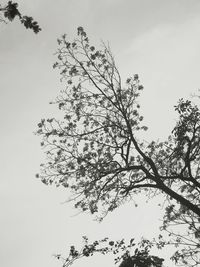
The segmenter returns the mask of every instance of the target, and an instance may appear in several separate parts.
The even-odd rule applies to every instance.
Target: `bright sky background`
[[[55,253],[65,252],[69,245],[80,242],[82,235],[88,235],[93,239],[108,236],[115,238],[142,236],[153,237],[158,230],[160,210],[155,203],[143,204],[136,208],[130,203],[107,217],[103,223],[94,222],[90,216],[82,214],[74,217],[77,212],[69,204],[60,204],[68,198],[66,192],[60,188],[47,187],[34,177],[39,170],[39,165],[42,161],[43,155],[39,144],[41,140],[33,134],[40,119],[44,117],[51,117],[56,111],[54,106],[47,104],[55,98],[64,85],[60,83],[58,73],[52,69],[52,65],[55,61],[53,54],[57,47],[56,39],[65,32],[72,38],[76,33],[76,29],[79,25],[84,27],[91,41],[96,45],[102,40],[109,41],[118,66],[124,78],[133,74],[138,73],[145,89],[141,98],[142,109],[146,122],[150,128],[146,138],[165,138],[170,132],[175,122],[175,114],[173,107],[180,97],[187,98],[200,87],[200,0],[100,0],[33,0],[18,0],[21,13],[33,16],[39,23],[43,30],[37,36],[31,31],[26,29],[16,21],[6,25],[0,23],[0,111],[1,143],[0,166],[1,170],[0,185],[0,266],[5,267],[54,267],[62,265],[51,256]],[[110,259],[101,258],[98,262],[90,261],[83,262],[85,266],[115,266]],[[173,267],[172,263],[168,263],[166,267]],[[75,267],[81,266],[79,262]]]

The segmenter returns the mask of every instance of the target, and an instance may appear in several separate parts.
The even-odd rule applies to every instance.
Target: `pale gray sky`
[[[109,235],[114,238],[139,236],[143,234],[147,236],[152,236],[156,233],[159,223],[159,209],[155,204],[141,205],[137,209],[130,203],[113,214],[108,216],[102,224],[94,223],[91,217],[86,215],[73,216],[77,212],[70,206],[60,204],[67,199],[67,193],[62,189],[45,186],[33,176],[38,172],[43,155],[39,145],[40,139],[33,134],[40,119],[47,116],[51,117],[57,110],[48,104],[58,93],[64,85],[59,82],[59,74],[51,68],[55,60],[53,54],[57,47],[56,39],[65,32],[71,37],[75,36],[77,26],[83,26],[87,32],[90,40],[97,44],[100,40],[109,41],[119,68],[124,77],[138,73],[145,88],[141,100],[145,120],[149,127],[146,138],[164,138],[169,134],[175,122],[175,115],[173,108],[179,98],[188,96],[200,87],[200,4],[199,0],[169,0],[165,1],[155,0],[60,0],[56,1],[50,0],[20,0],[19,6],[22,13],[33,16],[40,24],[43,30],[37,35],[27,30],[16,21],[6,25],[0,23],[0,106],[1,146],[0,165],[1,169],[0,186],[0,267],[51,267],[62,266],[52,257],[53,253],[64,251],[72,243],[77,243],[81,240],[81,236],[87,234],[93,239]],[[95,266],[115,266],[109,259],[101,258]],[[84,266],[94,266],[91,258]]]

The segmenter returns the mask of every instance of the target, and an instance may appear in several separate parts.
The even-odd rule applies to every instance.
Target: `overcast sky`
[[[56,108],[48,103],[55,98],[64,85],[60,83],[58,73],[51,68],[56,59],[53,54],[57,47],[56,39],[65,32],[71,39],[76,33],[76,29],[79,25],[84,27],[91,41],[96,45],[102,40],[109,42],[117,64],[124,78],[133,74],[138,73],[145,88],[140,100],[146,124],[150,127],[146,138],[164,138],[169,134],[175,122],[175,114],[173,108],[179,98],[187,98],[200,87],[200,0],[194,0],[85,0],[25,0],[18,1],[21,13],[33,16],[40,24],[42,31],[37,35],[26,29],[17,21],[9,24],[0,24],[0,114],[1,142],[0,165],[1,169],[0,186],[0,266],[5,267],[51,267],[62,266],[51,256],[55,253],[65,251],[72,243],[80,243],[81,236],[87,234],[93,239],[108,236],[115,238],[139,236],[143,235],[150,237],[156,235],[159,224],[160,209],[155,202],[147,204],[142,200],[142,204],[136,209],[131,202],[108,217],[100,225],[87,215],[74,216],[77,212],[69,204],[61,204],[69,197],[64,190],[43,185],[35,176],[43,159],[39,138],[33,134],[40,119],[44,117],[50,117],[56,113]],[[94,263],[94,261],[85,262],[83,266],[114,266],[110,259],[104,257]],[[174,266],[168,263],[167,267]]]

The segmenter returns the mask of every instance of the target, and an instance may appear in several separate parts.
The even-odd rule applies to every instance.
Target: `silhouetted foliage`
[[[163,259],[160,258],[156,256],[152,256],[148,255],[148,252],[144,251],[137,251],[137,253],[133,256],[129,256],[123,260],[123,262],[118,266],[121,267],[155,267],[162,267],[163,265]]]
[[[58,259],[62,261],[63,267],[67,267],[73,264],[77,260],[83,257],[89,257],[95,254],[101,254],[105,255],[108,253],[112,253],[115,257],[115,264],[121,262],[120,267],[162,267],[163,259],[156,256],[149,255],[150,248],[152,247],[152,244],[146,240],[142,240],[137,246],[131,254],[131,251],[136,245],[133,238],[127,245],[124,239],[117,241],[111,241],[107,238],[102,239],[89,244],[88,238],[84,236],[83,238],[84,244],[83,246],[79,251],[73,244],[70,248],[68,256],[64,258],[59,254],[54,256]]]
[[[196,266],[200,263],[199,256],[200,226],[200,115],[199,108],[190,101],[181,99],[175,109],[178,114],[178,120],[169,138],[165,142],[155,141],[148,143],[139,139],[141,131],[146,131],[147,127],[141,123],[144,117],[140,116],[138,98],[143,88],[137,74],[123,82],[109,47],[102,43],[102,49],[98,50],[91,44],[83,28],[78,27],[78,36],[73,42],[69,42],[64,34],[58,41],[59,47],[57,52],[58,60],[53,67],[60,69],[62,80],[66,80],[66,89],[61,92],[54,102],[64,114],[63,120],[52,118],[46,120],[42,119],[38,126],[37,134],[43,137],[41,144],[47,155],[47,162],[41,165],[41,174],[36,175],[46,184],[54,184],[68,188],[73,192],[72,198],[75,202],[75,207],[93,213],[98,213],[101,220],[109,211],[112,211],[128,200],[134,199],[134,195],[141,193],[149,198],[154,195],[162,194],[163,200],[167,203],[166,214],[164,218],[163,229],[169,231],[171,236],[174,236],[170,224],[184,225],[185,236],[178,234],[172,243],[184,245],[183,252],[179,251],[173,258],[177,262],[188,259],[187,266]],[[163,246],[168,243],[160,240],[157,246]],[[189,246],[187,240],[191,241]]]
[[[18,4],[14,2],[10,1],[8,1],[7,5],[3,7],[0,4],[0,11],[2,15],[0,18],[0,21],[3,22],[12,21],[17,17],[18,17],[21,23],[28,29],[31,29],[35,32],[33,33],[37,33],[42,30],[41,29],[37,22],[31,17],[27,16],[22,16],[18,9]]]

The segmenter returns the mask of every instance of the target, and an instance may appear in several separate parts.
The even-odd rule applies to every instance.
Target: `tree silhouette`
[[[69,42],[64,34],[58,41],[59,47],[57,52],[58,60],[54,65],[60,72],[62,80],[66,81],[66,87],[54,102],[64,114],[63,121],[55,118],[42,119],[38,126],[37,134],[42,136],[41,146],[45,149],[47,157],[46,163],[41,165],[41,173],[36,175],[46,184],[54,184],[68,188],[73,192],[72,199],[74,199],[76,208],[98,214],[101,220],[108,213],[138,194],[149,196],[162,193],[163,201],[167,201],[166,214],[164,220],[163,228],[171,232],[170,224],[178,222],[187,226],[187,234],[180,242],[180,236],[172,242],[187,245],[188,252],[184,257],[182,252],[174,256],[176,261],[183,260],[187,257],[199,264],[200,212],[200,205],[199,201],[200,191],[200,113],[198,107],[188,100],[181,99],[175,108],[179,117],[172,133],[165,142],[156,141],[147,143],[139,139],[141,131],[146,131],[147,127],[141,123],[143,119],[139,111],[138,97],[143,89],[137,74],[123,82],[109,47],[103,44],[100,50],[91,45],[83,27],[78,27],[78,36],[73,42]],[[194,246],[189,246],[187,240],[191,241]]]
[[[33,33],[37,33],[42,30],[41,29],[37,22],[31,17],[27,16],[22,16],[18,9],[18,4],[14,2],[10,1],[9,0],[5,7],[4,5],[3,8],[0,4],[0,13],[1,13],[0,17],[0,21],[3,22],[7,23],[7,21],[12,21],[17,17],[18,17],[21,23],[28,29],[31,29],[35,32]]]

